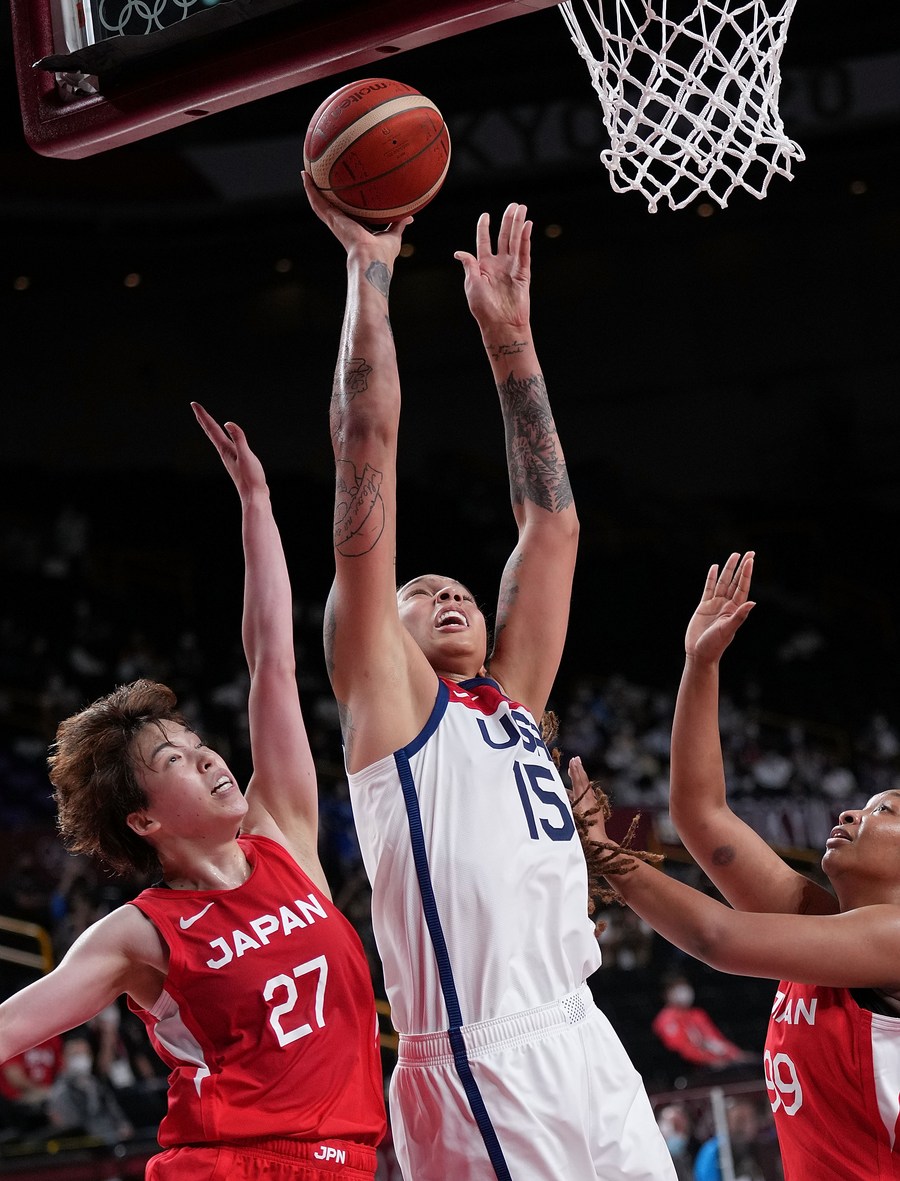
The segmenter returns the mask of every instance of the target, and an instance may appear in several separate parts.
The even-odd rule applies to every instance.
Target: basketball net
[[[683,0],[681,20],[669,15],[677,0],[567,0],[560,8],[577,49],[587,65],[602,106],[604,122],[612,145],[600,154],[616,192],[637,191],[643,194],[654,213],[662,200],[678,210],[703,193],[725,208],[730,195],[738,185],[762,200],[774,173],[792,179],[792,161],[804,161],[803,150],[786,136],[778,110],[781,54],[796,0]],[[596,34],[597,57],[588,42],[587,33]],[[575,5],[584,6],[580,24]]]

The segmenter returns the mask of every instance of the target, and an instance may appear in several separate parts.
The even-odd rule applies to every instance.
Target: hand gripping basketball
[[[365,225],[384,225],[421,211],[436,195],[446,179],[450,156],[449,132],[435,104],[409,85],[383,78],[371,78],[345,85],[325,100],[312,117],[303,143],[304,168],[317,189],[340,210]]]

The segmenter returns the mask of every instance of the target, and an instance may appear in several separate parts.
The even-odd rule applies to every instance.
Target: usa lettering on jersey
[[[548,761],[552,761],[538,728],[532,719],[520,711],[512,710],[510,714],[500,714],[488,719],[478,717],[478,727],[484,742],[493,749],[507,749],[522,743],[526,752],[530,754],[536,753]]]

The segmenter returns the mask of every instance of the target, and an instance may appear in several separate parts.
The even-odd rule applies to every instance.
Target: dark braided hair
[[[599,813],[605,821],[611,816],[612,810],[608,797],[598,781],[591,780],[584,792],[576,798],[571,786],[567,785],[577,831],[583,848],[588,870],[588,916],[594,920],[598,936],[606,929],[606,923],[595,916],[602,907],[614,902],[625,905],[624,900],[607,879],[631,872],[639,861],[650,864],[658,864],[664,860],[663,854],[631,848],[641,817],[640,812],[634,815],[621,842],[594,840],[590,834],[590,820]],[[545,711],[541,721],[541,730],[545,743],[549,743],[558,733],[558,717],[551,711]],[[595,801],[592,806],[580,812],[575,807],[590,793]],[[555,746],[550,752],[556,765],[560,767],[561,751]]]

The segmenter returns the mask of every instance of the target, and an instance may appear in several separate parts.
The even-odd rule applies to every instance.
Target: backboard
[[[387,64],[399,52],[557,4],[557,0],[322,0],[226,0],[208,5],[206,0],[171,5],[179,14],[167,24],[156,16],[167,4],[138,5],[132,0],[77,0],[11,0],[15,66],[26,142],[40,155],[73,159],[84,158],[289,88],[359,67],[372,67],[380,75],[394,72]],[[141,33],[132,32],[134,12],[145,14]],[[106,26],[95,34],[92,23]],[[111,9],[119,22],[108,20]]]

